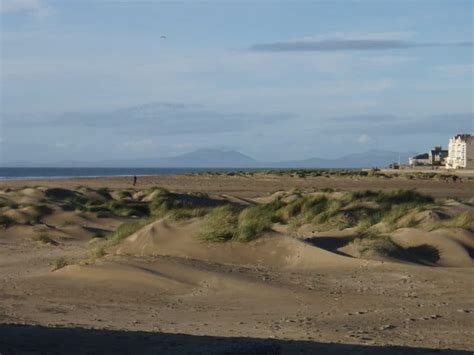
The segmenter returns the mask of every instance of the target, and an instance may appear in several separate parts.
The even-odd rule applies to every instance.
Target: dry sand
[[[245,176],[203,175],[180,175],[144,176],[138,178],[137,190],[156,186],[160,186],[172,191],[195,192],[206,192],[212,194],[228,194],[233,196],[247,198],[260,196],[280,190],[288,190],[295,188],[307,190],[312,189],[331,188],[349,190],[362,190],[366,189],[381,190],[408,189],[416,189],[421,192],[437,197],[464,198],[474,198],[474,179],[465,177],[462,183],[447,182],[436,180],[420,180],[416,179],[410,180],[403,176],[394,178],[372,177],[309,177],[303,178],[288,176],[265,175]],[[132,179],[128,177],[112,177],[108,178],[79,178],[73,179],[4,181],[0,182],[0,188],[14,188],[32,186],[57,187],[75,189],[81,186],[87,186],[93,188],[109,187],[115,189],[132,187]]]
[[[256,354],[300,353],[417,354],[471,354],[474,349],[474,309],[473,234],[452,229],[421,233],[417,230],[401,229],[393,238],[409,247],[429,244],[439,249],[441,257],[436,267],[424,266],[413,262],[386,258],[363,259],[350,257],[350,233],[312,233],[303,228],[291,235],[281,226],[254,242],[215,244],[203,243],[192,236],[202,221],[195,219],[184,222],[157,221],[137,232],[110,250],[108,255],[86,265],[78,262],[87,257],[100,241],[90,237],[98,230],[108,234],[127,218],[99,218],[88,212],[63,211],[58,209],[35,225],[15,225],[0,231],[0,354],[62,353],[67,354],[101,353],[156,354],[169,353]],[[473,181],[456,184],[428,181],[333,178],[300,179],[296,178],[196,177],[141,177],[139,189],[157,184],[176,191],[201,191],[242,201],[281,189],[331,187],[347,189],[384,188],[389,189],[413,187],[440,197],[469,199],[474,195]],[[110,178],[31,182],[3,182],[0,189],[25,185],[75,188],[79,185],[94,187],[130,187],[128,179]],[[0,195],[24,204],[41,202],[45,189],[30,188]],[[52,272],[50,266],[61,257],[73,264]],[[55,244],[38,242],[35,237],[44,231],[53,237]],[[15,210],[18,218],[29,218],[30,210]]]

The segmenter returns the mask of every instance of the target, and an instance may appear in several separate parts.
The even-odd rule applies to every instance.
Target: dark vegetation
[[[14,224],[15,222],[12,218],[5,215],[0,215],[0,227],[2,228],[6,228]]]
[[[47,234],[43,233],[39,235],[34,239],[37,241],[44,244],[55,245],[56,245],[60,244]]]
[[[412,180],[434,180],[443,181],[457,176],[453,174],[449,174],[433,171],[422,171],[416,172],[399,170],[387,172],[384,172],[379,169],[368,169],[364,170],[356,169],[313,169],[309,168],[293,169],[280,169],[259,170],[251,171],[221,172],[216,171],[195,173],[189,175],[223,176],[238,177],[271,176],[283,176],[299,178],[322,177],[330,178],[331,177],[344,177],[351,178],[374,177],[387,179],[396,178],[404,178]],[[474,179],[470,177],[466,177],[467,180]]]
[[[42,220],[44,217],[53,213],[53,209],[47,205],[45,204],[36,204],[38,205],[33,205],[29,206],[33,209],[34,213],[34,214],[29,222],[29,223],[33,225],[42,223]]]
[[[144,217],[149,215],[150,211],[148,205],[139,201],[135,201],[127,199],[119,200],[113,199],[107,188],[103,188],[96,190],[85,188],[81,188],[81,192],[73,191],[62,189],[48,189],[45,194],[51,201],[56,203],[65,210],[73,210],[85,212],[96,212],[100,218],[106,218],[111,216],[132,217]]]

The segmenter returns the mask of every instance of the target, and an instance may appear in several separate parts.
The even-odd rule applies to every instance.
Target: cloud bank
[[[325,39],[321,40],[317,39],[303,39],[299,40],[293,40],[259,44],[254,45],[250,48],[252,51],[269,52],[294,52],[317,51],[355,51],[390,50],[429,47],[469,47],[473,45],[472,41],[446,43],[440,42],[415,42],[403,40],[389,39]]]
[[[417,134],[444,134],[448,136],[459,133],[466,133],[473,132],[474,128],[474,112],[469,112],[465,113],[458,113],[416,117],[402,117],[388,114],[372,115],[345,116],[333,118],[328,124],[327,131],[340,134],[360,134],[374,136],[391,136]]]
[[[36,16],[40,18],[48,16],[52,13],[52,8],[45,3],[44,1],[40,0],[2,0],[0,3],[0,13],[4,14],[8,13],[25,12],[33,13]]]
[[[6,126],[15,127],[32,127],[36,126],[65,127],[81,127],[112,130],[125,135],[156,136],[191,134],[203,134],[247,131],[256,127],[270,125],[293,118],[296,116],[283,113],[268,114],[252,113],[236,113],[222,112],[205,109],[198,105],[179,103],[150,103],[143,105],[130,107],[109,112],[73,113],[68,113],[53,115],[4,115],[4,122]]]

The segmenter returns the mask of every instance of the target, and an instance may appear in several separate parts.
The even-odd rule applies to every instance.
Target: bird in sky
[[[162,36],[159,38],[163,39],[167,39],[168,38],[164,35],[160,35]]]

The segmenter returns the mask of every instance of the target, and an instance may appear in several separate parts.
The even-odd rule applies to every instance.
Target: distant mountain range
[[[401,153],[389,151],[372,150],[362,153],[351,154],[335,159],[312,158],[303,160],[299,160],[275,162],[262,162],[236,151],[230,151],[211,149],[200,149],[193,152],[171,157],[150,159],[132,160],[114,160],[97,162],[75,161],[64,161],[53,164],[36,164],[29,162],[17,162],[8,164],[9,167],[113,167],[149,167],[156,168],[160,167],[169,168],[359,168],[384,167],[400,160],[402,164],[406,164],[409,157],[415,155],[415,152],[409,152]]]

